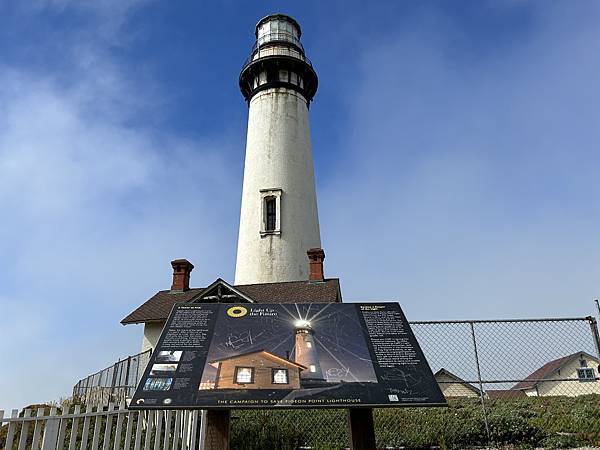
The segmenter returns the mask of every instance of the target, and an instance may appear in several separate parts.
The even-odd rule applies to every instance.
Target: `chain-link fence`
[[[458,448],[508,444],[526,447],[557,447],[600,446],[600,394],[598,330],[595,318],[464,321],[427,321],[411,322],[412,328],[448,402],[448,408],[383,408],[374,410],[377,443],[380,448],[408,447],[413,448]],[[346,410],[233,410],[231,447],[242,449],[325,448],[343,448],[349,445]],[[147,362],[149,353],[133,356],[79,382],[73,391],[92,400],[98,397],[98,392],[131,396]],[[126,360],[129,370],[119,368]],[[124,371],[130,374],[121,378]]]
[[[86,404],[96,405],[107,404],[110,402],[119,403],[127,398],[131,398],[150,358],[151,350],[130,356],[112,365],[80,380],[73,388],[73,397],[78,399]]]
[[[411,326],[448,402],[448,408],[385,408],[373,410],[378,448],[455,448],[508,445],[527,447],[561,447],[600,446],[600,379],[598,373],[598,332],[596,322],[592,317],[568,319],[453,321],[427,321],[411,322]],[[240,411],[233,413],[232,448],[246,449],[315,448],[344,448],[349,444],[346,410]]]

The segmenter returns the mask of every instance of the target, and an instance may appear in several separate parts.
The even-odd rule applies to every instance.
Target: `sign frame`
[[[173,306],[157,344],[128,408],[134,410],[163,409],[197,410],[250,409],[317,409],[411,407],[439,407],[448,405],[399,304],[394,302],[376,303],[287,303],[269,304],[247,303],[178,303]],[[261,367],[276,364],[287,369],[285,381],[292,384],[293,371],[300,369],[296,381],[302,384],[296,389],[281,389],[263,380],[271,389],[249,389],[248,385],[258,381],[246,371],[240,373],[236,360],[260,360]],[[277,342],[277,330],[293,330],[295,342],[293,349],[294,359],[285,358],[281,351],[259,348],[260,332],[253,338],[251,328],[247,337],[242,335],[253,321],[271,333],[268,337]],[[333,354],[323,342],[332,338],[326,334],[334,322],[343,329],[344,324],[335,314],[341,314],[356,322],[344,333],[336,330],[338,341],[341,335],[353,341],[347,344],[361,364],[352,365],[352,357]],[[320,350],[329,365],[336,359],[349,373],[335,378],[338,371],[316,367],[311,359],[301,355],[299,341]],[[222,377],[224,386],[218,376],[200,389],[212,364],[222,374],[236,366],[234,374]],[[352,393],[355,387],[359,397],[344,402],[335,397],[323,398],[322,392]],[[244,382],[239,390],[232,385],[231,379]],[[290,337],[282,334],[277,350]],[[240,352],[236,344],[254,351]],[[277,369],[279,380],[283,379],[283,368]],[[284,393],[292,397],[289,403],[285,403]],[[421,397],[401,397],[420,393]],[[365,341],[362,349],[359,344],[361,337]],[[382,401],[384,393],[389,401]],[[353,310],[356,318],[350,317]],[[215,359],[221,353],[225,356]],[[180,401],[186,395],[187,401]]]

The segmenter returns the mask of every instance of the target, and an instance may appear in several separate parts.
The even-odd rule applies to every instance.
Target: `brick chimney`
[[[308,249],[307,253],[309,261],[309,281],[314,282],[320,282],[324,281],[324,275],[323,262],[325,258],[325,254],[322,248],[313,248],[309,250]]]
[[[178,259],[170,262],[173,268],[173,280],[172,284],[171,291],[186,291],[190,289],[189,284],[191,272],[195,266],[186,259]]]

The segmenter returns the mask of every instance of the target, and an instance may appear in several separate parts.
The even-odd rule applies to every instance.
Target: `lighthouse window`
[[[241,384],[248,384],[253,383],[253,378],[254,372],[253,368],[249,367],[236,367],[235,374],[235,379],[236,383]]]
[[[269,197],[265,199],[266,207],[266,231],[274,231],[276,228],[276,199],[273,197]]]
[[[273,369],[272,374],[272,383],[275,384],[288,384],[288,373],[287,369]]]
[[[279,81],[281,81],[288,82],[289,80],[288,75],[288,71],[286,70],[279,70]]]
[[[312,342],[306,342],[307,349],[308,348],[312,348]]]
[[[309,366],[310,372],[314,373],[315,371],[316,373],[316,367],[315,365],[311,365]]]
[[[262,221],[260,231],[261,236],[272,235],[277,235],[281,234],[281,208],[282,190],[278,188],[273,188],[269,189],[261,189],[260,191],[262,210],[261,209]]]
[[[266,71],[263,71],[259,73],[259,85],[265,84],[267,81],[267,75]]]

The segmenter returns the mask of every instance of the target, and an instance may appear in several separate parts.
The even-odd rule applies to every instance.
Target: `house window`
[[[266,227],[265,231],[270,232],[275,231],[276,227],[276,199],[273,197],[265,197],[266,223]]]
[[[581,359],[580,362],[580,367],[583,368],[587,368],[587,361],[583,359]]]
[[[287,369],[273,369],[272,374],[272,383],[275,384],[288,384],[288,373]]]
[[[310,372],[314,373],[315,371],[316,373],[316,366],[311,364],[309,367]]]
[[[264,189],[260,191],[261,196],[262,220],[261,228],[260,232],[261,236],[281,234],[281,202],[282,190],[273,188],[274,189]]]
[[[308,348],[312,348],[312,342],[306,342],[307,349]]]
[[[590,381],[594,381],[595,379],[594,369],[592,368],[579,368],[581,369],[577,369],[577,372],[579,381],[583,382]]]
[[[239,384],[249,384],[253,383],[254,373],[254,369],[250,367],[236,367],[235,374],[235,382]]]

